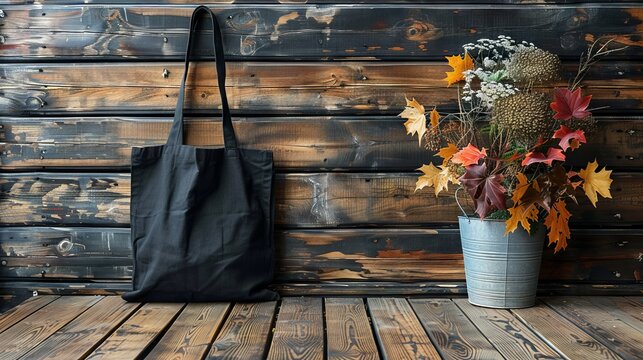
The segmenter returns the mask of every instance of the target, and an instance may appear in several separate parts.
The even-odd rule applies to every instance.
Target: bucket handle
[[[462,207],[458,198],[458,191],[459,191],[464,188],[461,186],[456,189],[454,194],[456,202],[457,205],[469,222],[470,220],[470,219],[468,215]]]

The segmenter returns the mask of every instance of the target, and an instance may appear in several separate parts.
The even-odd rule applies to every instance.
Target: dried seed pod
[[[534,92],[521,92],[504,98],[497,99],[494,103],[491,122],[496,125],[498,129],[506,133],[519,144],[526,145],[534,144],[538,140],[539,136],[547,137],[555,124],[551,117],[552,113],[549,107],[549,102],[545,94]]]
[[[512,79],[518,83],[542,84],[558,80],[560,75],[561,62],[557,55],[551,53],[541,49],[532,47],[528,47],[519,50],[510,56],[510,60],[506,67],[507,73]]]

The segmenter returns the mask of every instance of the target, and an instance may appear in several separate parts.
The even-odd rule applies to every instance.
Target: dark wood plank
[[[0,357],[4,360],[17,359],[23,356],[54,333],[78,316],[89,309],[100,300],[103,298],[99,296],[65,296],[57,299],[47,305],[19,322],[7,330],[0,334]]]
[[[430,191],[414,191],[418,173],[291,173],[277,175],[275,195],[276,224],[307,228],[335,226],[380,225],[423,225],[439,223],[455,223],[460,212],[453,198],[454,187],[437,197]],[[0,225],[93,225],[126,226],[129,222],[130,178],[128,174],[99,173],[0,173]],[[643,224],[643,213],[637,210],[643,207],[643,182],[639,173],[612,173],[611,199],[601,199],[598,207],[594,208],[584,196],[579,198],[580,206],[571,207],[573,224],[582,224],[620,226]]]
[[[461,45],[483,37],[490,38],[502,34],[521,40],[531,41],[546,49],[566,57],[579,55],[593,39],[605,35],[616,37],[618,44],[633,45],[618,57],[641,55],[641,40],[637,26],[641,20],[640,8],[627,4],[600,4],[549,7],[530,5],[525,6],[449,5],[383,4],[379,5],[323,6],[291,4],[276,6],[222,4],[212,8],[222,20],[226,52],[230,58],[313,58],[317,59],[350,57],[419,59],[442,58],[445,54],[459,53]],[[35,10],[30,6],[15,6],[5,9],[3,33],[6,39],[1,56],[12,59],[47,58],[69,59],[78,58],[180,58],[184,55],[188,23],[193,6],[175,5],[169,6],[103,5],[87,6],[78,5],[45,5]],[[204,42],[203,52],[208,53],[210,42]]]
[[[278,316],[275,327],[269,353],[267,358],[272,360],[283,359],[299,359],[320,360],[324,358],[324,331],[322,302],[322,298],[302,297],[296,298],[284,298],[281,303]]]
[[[531,359],[535,358],[544,359],[561,359],[561,356],[536,335],[526,326],[519,321],[513,314],[506,310],[484,308],[471,305],[467,299],[453,299],[458,306],[470,320],[506,359]]]
[[[379,353],[371,330],[371,326],[364,305],[363,299],[359,298],[325,298],[324,301],[326,325],[327,345],[326,352],[328,360],[379,360]]]
[[[116,296],[108,296],[96,303],[90,310],[85,312],[41,343],[25,355],[25,359],[83,359],[110,335],[112,331],[116,328],[135,311],[139,308],[140,304],[129,303]]]
[[[269,344],[269,337],[277,304],[274,300],[269,302],[253,303],[237,303],[231,311],[220,333],[212,345],[211,349],[206,358],[211,359],[223,360],[228,359],[258,359],[262,358],[266,355]]]
[[[169,360],[192,359],[202,359],[206,354],[213,340],[220,330],[226,315],[230,308],[230,303],[189,303],[174,322],[151,352],[145,357],[148,359],[165,359]]]
[[[409,301],[428,335],[439,352],[443,359],[504,359],[502,356],[476,328],[473,324],[451,300],[447,299],[410,299]]]
[[[638,318],[643,310],[643,305],[636,306],[632,303],[626,300],[624,301],[618,301],[619,298],[611,297],[600,297],[588,299],[577,297],[573,297],[568,299],[574,302],[581,302],[584,304],[588,303],[606,312],[615,319],[617,319],[627,324],[635,329],[643,335],[643,322]],[[637,307],[638,313],[631,314],[632,310],[635,310]]]
[[[10,309],[0,315],[0,333],[8,329],[25,318],[58,298],[58,296],[48,295],[40,296],[29,298],[17,306]]]
[[[541,303],[534,307],[530,308],[512,310],[513,313],[528,327],[542,338],[547,340],[549,345],[553,346],[558,352],[570,359],[621,359],[620,357],[549,307]]]
[[[411,307],[405,299],[401,298],[368,298],[367,302],[372,320],[375,334],[380,346],[382,353],[384,359],[400,360],[405,359],[439,359],[440,356],[415,315]]]
[[[464,279],[460,241],[457,229],[441,228],[383,228],[377,229],[357,228],[353,229],[279,229],[275,231],[277,258],[277,279],[282,282],[337,280],[402,281],[426,281],[426,279]],[[133,271],[130,230],[126,228],[91,228],[0,227],[0,261],[5,261],[0,277],[15,280],[23,278],[58,279],[130,279]],[[556,254],[545,248],[541,277],[545,281],[575,281],[594,282],[598,281],[629,282],[637,280],[637,273],[643,270],[641,263],[636,260],[640,250],[636,243],[643,234],[643,230],[623,229],[575,229],[566,252]]]
[[[366,63],[362,62],[288,63],[231,63],[227,83],[227,90],[231,108],[237,114],[259,113],[320,114],[398,114],[403,106],[405,96],[414,97],[428,108],[439,105],[442,110],[456,109],[457,90],[446,88],[446,82],[442,80],[449,67],[442,58],[441,62],[425,63]],[[183,64],[135,63],[91,63],[87,64],[11,64],[0,67],[6,90],[0,96],[0,104],[7,104],[0,110],[0,114],[13,115],[88,113],[171,113],[175,110]],[[587,76],[583,86],[593,95],[592,107],[610,106],[612,110],[642,110],[641,96],[642,66],[636,62],[609,62],[597,66]],[[185,108],[211,114],[220,106],[213,63],[199,63],[190,74],[189,90],[186,96]],[[563,79],[557,86],[566,86],[566,79],[574,77],[577,65],[574,61],[565,65]]]
[[[417,139],[407,135],[403,128],[401,119],[394,116],[352,117],[254,117],[234,118],[234,124],[239,141],[243,147],[273,150],[275,166],[282,169],[322,170],[326,169],[413,170],[423,163],[442,160],[433,157],[431,152],[417,146]],[[172,118],[152,117],[100,117],[78,118],[63,117],[45,118],[31,117],[23,118],[0,117],[0,168],[10,170],[45,169],[129,169],[132,147],[164,144]],[[568,158],[570,166],[582,166],[596,158],[599,163],[614,168],[638,168],[643,166],[643,117],[598,117],[597,130],[590,135],[590,143],[573,152]],[[186,143],[200,146],[222,146],[222,127],[218,119],[204,118],[188,118],[186,122]]]
[[[109,337],[85,359],[112,359],[116,360],[125,359],[134,359],[141,355],[150,345],[172,322],[184,306],[184,304],[174,303],[149,303],[142,306]]]
[[[592,336],[598,341],[626,359],[638,359],[643,352],[643,343],[641,343],[641,332],[624,321],[616,317],[604,308],[593,304],[591,300],[587,298],[575,297],[553,297],[544,299],[545,302],[560,314]]]

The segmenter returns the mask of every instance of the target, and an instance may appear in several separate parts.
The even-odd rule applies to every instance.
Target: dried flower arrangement
[[[404,124],[408,134],[417,135],[419,144],[443,159],[441,164],[422,165],[419,169],[423,174],[417,180],[416,191],[428,186],[433,187],[436,196],[443,190],[448,190],[449,183],[460,185],[473,201],[474,212],[481,218],[506,219],[506,234],[515,231],[519,224],[529,233],[532,223],[542,220],[548,231],[549,244],[555,244],[555,252],[565,248],[570,235],[568,222],[571,214],[567,209],[568,200],[575,202],[579,186],[595,207],[599,196],[610,198],[611,170],[599,169],[596,161],[588,163],[586,167],[577,172],[564,167],[566,156],[587,141],[586,137],[596,126],[590,107],[591,95],[583,95],[580,85],[590,67],[602,57],[625,48],[609,49],[610,40],[601,44],[602,38],[591,44],[586,53],[582,55],[577,73],[566,88],[547,89],[547,85],[559,80],[561,61],[556,55],[523,41],[519,43],[507,36],[500,36],[496,39],[483,39],[463,46],[464,54],[447,57],[448,63],[453,70],[447,73],[445,80],[449,86],[458,84],[458,113],[440,114],[435,107],[427,114],[423,106],[414,99],[408,100],[405,109],[399,116],[407,120]],[[427,127],[427,115],[430,123]]]

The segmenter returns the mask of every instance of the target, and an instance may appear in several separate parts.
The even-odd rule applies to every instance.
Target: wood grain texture
[[[86,311],[37,346],[25,355],[25,359],[65,359],[69,360],[78,359],[83,359],[102,342],[126,319],[139,308],[140,304],[128,303],[118,296],[109,296],[103,298],[93,306],[90,311]]]
[[[560,355],[550,347],[527,327],[518,320],[513,314],[506,310],[491,309],[474,306],[469,303],[467,299],[454,299],[454,301],[463,312],[469,319],[485,336],[504,357],[508,359],[531,359],[535,358],[544,359],[561,359]]]
[[[372,319],[374,331],[380,347],[383,359],[399,360],[406,359],[439,359],[440,356],[418,320],[411,307],[405,299],[401,298],[368,298],[367,304],[369,308],[369,312]]]
[[[0,315],[0,333],[1,333],[30,315],[58,298],[58,296],[51,295],[47,296],[32,297],[28,299],[16,306],[8,310]]]
[[[457,109],[457,89],[447,89],[443,76],[450,67],[444,61],[433,63],[315,63],[230,63],[227,84],[227,91],[231,109],[237,114],[281,114],[286,111],[290,114],[398,114],[405,103],[404,96],[412,96],[428,108],[439,106],[441,111]],[[81,63],[77,64],[11,64],[0,67],[0,78],[6,81],[0,84],[0,105],[0,115],[20,115],[87,113],[145,113],[173,113],[176,106],[180,82],[183,72],[182,65],[151,63]],[[594,68],[583,85],[593,95],[592,107],[610,106],[610,111],[641,111],[643,107],[641,100],[643,77],[640,64],[633,62],[608,62]],[[208,114],[219,112],[220,103],[213,63],[199,63],[189,75],[185,108]],[[568,78],[574,78],[577,63],[570,63],[565,66],[563,80],[557,86],[564,87]],[[551,87],[539,90],[550,91]]]
[[[640,300],[638,304],[625,300],[627,299],[620,299],[613,297],[599,297],[601,298],[591,299],[589,303],[593,306],[598,308],[602,311],[607,312],[610,316],[623,322],[635,329],[641,334],[643,334],[643,322],[639,319],[643,308]],[[568,299],[574,303],[579,302],[582,304],[586,304],[586,299],[579,297],[569,297]],[[634,310],[639,310],[636,312],[632,311]]]
[[[218,333],[231,306],[229,303],[189,303],[186,306],[161,339],[154,347],[151,352],[146,355],[146,359],[171,360],[203,359],[215,337]]]
[[[603,307],[593,304],[591,300],[578,297],[563,297],[555,298],[544,298],[545,302],[560,314],[589,334],[598,341],[618,354],[625,359],[638,359],[643,352],[643,343],[640,342],[642,332],[621,319],[616,317]]]
[[[611,297],[610,299],[620,310],[625,312],[639,321],[643,322],[643,299],[639,298],[631,297]]]
[[[380,360],[379,353],[371,330],[371,326],[365,309],[363,299],[359,298],[325,298],[324,302],[326,325],[327,346],[326,353],[328,360]]]
[[[269,338],[277,303],[274,300],[269,302],[255,303],[237,303],[233,308],[227,318],[221,331],[212,345],[206,359],[215,359],[219,360],[234,359],[257,359],[265,357],[269,344]]]
[[[443,192],[437,197],[430,191],[414,191],[418,174],[413,173],[291,173],[277,175],[275,194],[276,224],[308,228],[335,226],[380,225],[423,225],[439,223],[454,223],[460,213],[453,197],[454,188]],[[0,225],[55,225],[60,226],[89,225],[126,226],[129,222],[130,180],[129,174],[99,173],[0,173]],[[643,213],[637,210],[643,207],[643,182],[639,173],[614,173],[611,188],[612,199],[600,199],[598,208],[594,208],[584,196],[579,198],[580,206],[570,206],[572,224],[584,224],[618,226],[643,224]]]
[[[103,298],[99,296],[66,296],[57,299],[47,305],[19,322],[4,332],[0,333],[0,357],[4,360],[17,359],[21,357],[82,313],[86,311]]]
[[[450,299],[410,299],[409,301],[422,325],[439,352],[443,359],[504,359],[501,355],[478,330],[475,326]]]
[[[281,303],[267,359],[274,360],[301,359],[316,360],[320,360],[324,359],[324,328],[322,302],[322,298],[301,297],[296,298],[284,298]]]
[[[642,16],[640,8],[625,4],[586,4],[580,6],[500,6],[491,8],[485,5],[419,5],[409,4],[389,5],[322,6],[290,4],[280,6],[223,4],[212,8],[221,19],[226,53],[232,58],[313,58],[317,59],[351,57],[420,59],[441,58],[446,54],[459,53],[462,44],[484,37],[490,38],[502,34],[521,40],[531,41],[547,50],[566,56],[578,56],[592,39],[605,35],[614,36],[619,44],[632,45],[627,51],[616,56],[633,56],[641,54],[640,24]],[[87,58],[180,58],[184,55],[189,16],[193,7],[153,5],[149,6],[72,5],[68,6],[45,5],[33,12],[30,6],[17,5],[7,9],[2,32],[6,39],[0,55],[12,59],[46,58],[71,59],[83,56]],[[208,44],[203,43],[202,52],[209,53]]]
[[[315,116],[311,117],[246,117],[233,119],[239,142],[242,147],[273,150],[275,165],[281,170],[395,170],[412,171],[420,164],[439,161],[431,152],[417,146],[417,139],[407,135],[403,128],[401,119],[394,116],[351,117]],[[165,144],[172,119],[162,117],[47,117],[0,117],[0,168],[8,170],[45,169],[98,169],[129,170],[132,147]],[[590,135],[591,141],[569,155],[568,162],[571,166],[583,166],[594,159],[610,168],[637,169],[643,166],[643,117],[598,117],[598,129]],[[219,120],[210,118],[190,118],[186,120],[186,143],[197,146],[222,146],[222,128]]]
[[[144,305],[140,308],[130,317],[109,337],[85,359],[112,359],[116,360],[127,359],[134,359],[141,355],[150,345],[172,322],[184,306],[184,304],[174,303],[149,303]]]
[[[572,323],[544,304],[541,303],[534,307],[522,309],[515,309],[511,311],[528,327],[542,338],[547,340],[559,353],[565,356],[569,359],[620,359],[620,357]],[[599,296],[593,299],[600,299]]]

